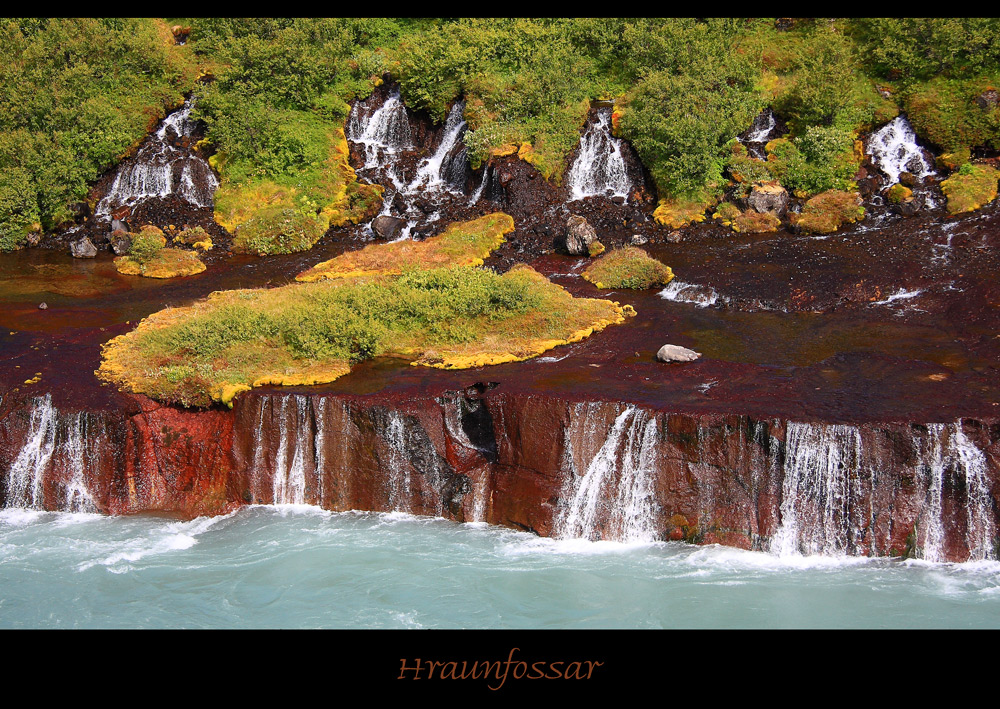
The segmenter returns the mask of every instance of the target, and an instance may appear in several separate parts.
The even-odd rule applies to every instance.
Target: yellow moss
[[[987,165],[975,165],[967,164],[946,180],[942,181],[941,186],[942,192],[947,196],[947,210],[949,214],[956,214],[975,210],[990,202],[997,197],[998,171]]]
[[[505,157],[517,153],[519,149],[518,145],[510,144],[505,144],[490,150],[490,155],[498,157]]]
[[[202,241],[193,242],[192,246],[197,250],[207,251],[212,249],[214,245],[210,237]]]
[[[117,257],[114,261],[116,269],[124,275],[131,275],[162,279],[189,276],[206,271],[206,266],[198,257],[196,253],[176,248],[162,248],[156,257],[142,264],[133,260],[128,256]]]
[[[228,406],[230,409],[233,406],[232,401],[237,394],[243,391],[248,391],[252,388],[244,384],[238,384],[222,383],[212,391],[212,395],[213,399]]]
[[[298,282],[312,282],[325,279],[354,278],[381,275],[398,275],[406,269],[439,267],[448,265],[476,267],[482,264],[484,259],[504,242],[504,235],[514,230],[514,223],[511,216],[498,212],[467,222],[452,224],[441,234],[419,242],[405,241],[370,245],[358,251],[348,252],[328,261],[322,262],[295,277]]]
[[[708,198],[704,201],[693,200],[689,201],[681,201],[662,198],[653,213],[654,219],[660,224],[675,229],[694,223],[704,222],[705,218],[705,211],[714,204],[715,198]]]
[[[606,251],[605,247],[602,243],[598,241],[593,241],[588,247],[588,253],[590,257],[595,257],[600,255]]]

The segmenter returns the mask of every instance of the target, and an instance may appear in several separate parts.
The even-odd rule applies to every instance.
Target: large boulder
[[[73,258],[95,258],[97,255],[97,248],[88,237],[84,237],[70,244],[70,252]]]
[[[747,199],[748,205],[757,212],[769,214],[780,219],[786,214],[789,203],[789,197],[787,191],[778,184],[768,183],[754,185]]]
[[[374,233],[380,238],[388,240],[395,239],[401,232],[407,223],[405,220],[387,215],[382,215],[377,217],[372,221],[371,227]]]
[[[701,354],[690,349],[674,345],[666,344],[660,348],[656,356],[657,360],[664,362],[689,362],[700,358]]]
[[[565,237],[565,249],[570,255],[587,256],[591,254],[591,245],[597,243],[597,233],[584,217],[572,214],[567,221]]]

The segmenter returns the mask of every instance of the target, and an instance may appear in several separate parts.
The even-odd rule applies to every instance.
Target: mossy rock
[[[629,246],[619,249],[614,249],[591,264],[582,274],[583,278],[601,289],[615,289],[619,288],[638,289],[646,289],[668,283],[675,276],[670,268],[650,256],[643,250],[636,247]]]
[[[730,226],[735,218],[741,215],[741,210],[734,204],[730,202],[723,202],[716,209],[712,216],[713,219],[721,220],[723,226]]]
[[[912,199],[912,190],[904,185],[896,182],[887,192],[887,199],[894,204],[898,204]]]
[[[123,256],[116,258],[114,262],[117,270],[123,274],[163,279],[190,276],[205,271],[206,267],[195,252],[177,248],[162,248],[155,256],[141,263],[130,256]]]
[[[741,213],[732,220],[732,226],[733,230],[739,233],[763,233],[776,231],[781,227],[781,222],[779,218],[769,213],[762,213],[751,209]]]
[[[834,232],[843,224],[857,221],[863,218],[865,212],[857,195],[853,193],[836,190],[829,190],[809,199],[804,206],[800,214],[792,214],[790,218],[793,225],[805,233],[817,233],[822,234]]]
[[[657,223],[675,229],[694,223],[704,222],[706,210],[714,204],[715,199],[697,200],[674,200],[665,198],[660,200],[657,208],[653,211],[653,216]]]
[[[947,210],[949,214],[955,214],[972,211],[980,208],[996,198],[999,172],[990,166],[966,164],[956,173],[941,183],[941,188],[947,199]]]

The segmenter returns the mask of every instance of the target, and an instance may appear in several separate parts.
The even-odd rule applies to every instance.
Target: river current
[[[544,628],[803,628],[1000,627],[1000,562],[954,564],[822,556],[780,556],[721,547],[668,542],[633,544],[549,539],[496,527],[401,514],[333,513],[309,506],[252,506],[225,516],[181,521],[151,516],[119,517],[9,509],[0,511],[0,628]]]

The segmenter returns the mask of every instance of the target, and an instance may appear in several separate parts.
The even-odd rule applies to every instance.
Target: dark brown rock
[[[372,221],[371,226],[373,231],[377,237],[388,240],[395,239],[401,232],[407,223],[405,220],[387,215],[382,215],[377,217]]]

